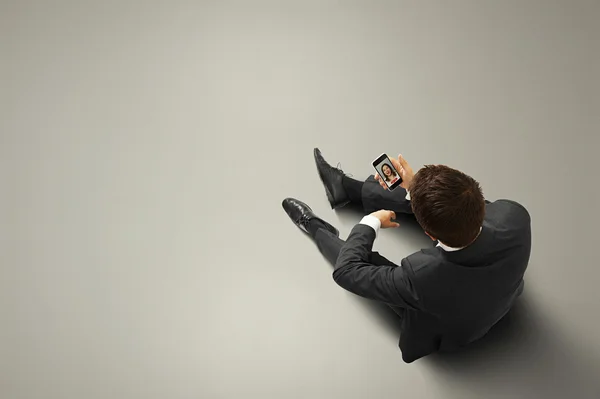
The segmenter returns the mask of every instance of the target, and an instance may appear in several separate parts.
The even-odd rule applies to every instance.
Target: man
[[[460,171],[441,165],[427,165],[415,174],[402,155],[391,161],[403,179],[402,187],[390,192],[380,178],[371,176],[364,182],[352,179],[326,162],[318,149],[314,149],[314,157],[331,206],[335,209],[351,203],[361,206],[368,214],[352,230],[346,242],[338,238],[338,230],[314,214],[306,204],[293,198],[285,198],[282,205],[294,223],[313,238],[322,254],[336,266],[332,276],[338,285],[360,296],[387,304],[402,317],[400,347],[404,361],[408,363],[433,352],[458,349],[480,338],[507,313],[523,289],[523,276],[529,260],[531,245],[530,216],[523,206],[510,200],[485,201],[479,183]],[[394,220],[396,213],[412,214],[428,236],[438,244],[434,247],[425,249],[403,258],[398,266],[371,249],[380,228],[399,227]]]

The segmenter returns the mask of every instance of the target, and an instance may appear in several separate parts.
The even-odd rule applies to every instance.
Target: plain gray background
[[[1,1],[0,6],[0,226],[0,395],[3,399],[96,398],[591,398],[599,396],[600,352],[597,164],[600,105],[600,3],[596,1],[237,1],[145,1]],[[524,295],[507,322],[470,350],[455,355],[434,355],[409,365],[401,361],[396,323],[380,308],[335,286],[330,268],[312,243],[289,221],[280,204],[287,195],[304,200],[346,235],[362,214],[330,210],[311,155],[318,145],[328,160],[360,179],[372,173],[371,161],[383,151],[394,156],[401,152],[415,168],[428,163],[446,163],[479,179],[488,199],[509,198],[526,205],[533,217],[533,250]],[[407,222],[398,230],[382,232],[374,247],[395,261],[432,242]]]

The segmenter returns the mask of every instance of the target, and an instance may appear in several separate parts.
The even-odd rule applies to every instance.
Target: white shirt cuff
[[[409,201],[411,200],[410,193],[408,190],[405,198],[407,198],[405,199]]]
[[[368,215],[363,217],[359,224],[370,226],[375,232],[377,236],[377,234],[381,226],[381,222],[378,218],[371,215]]]

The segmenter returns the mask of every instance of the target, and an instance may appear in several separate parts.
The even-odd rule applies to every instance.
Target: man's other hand
[[[391,221],[396,218],[395,212],[387,210],[380,210],[375,212],[374,212],[370,215],[376,217],[381,223],[381,228],[394,228],[399,227],[399,223]]]
[[[414,176],[414,173],[411,167],[401,154],[400,156],[399,154],[398,159],[390,158],[394,168],[399,172],[403,182],[399,185],[409,192],[410,184]],[[375,174],[375,178],[386,191],[388,189],[387,185],[383,179],[381,178],[379,174]]]

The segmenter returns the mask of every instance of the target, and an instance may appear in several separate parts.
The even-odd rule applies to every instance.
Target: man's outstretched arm
[[[347,290],[360,296],[393,305],[414,309],[420,308],[418,297],[404,267],[392,266],[375,266],[369,262],[369,258],[379,225],[367,215],[359,225],[355,226],[341,250],[336,263],[333,277],[337,284]],[[397,225],[388,218],[383,217],[383,227],[396,227]],[[390,211],[377,211],[381,213]]]

